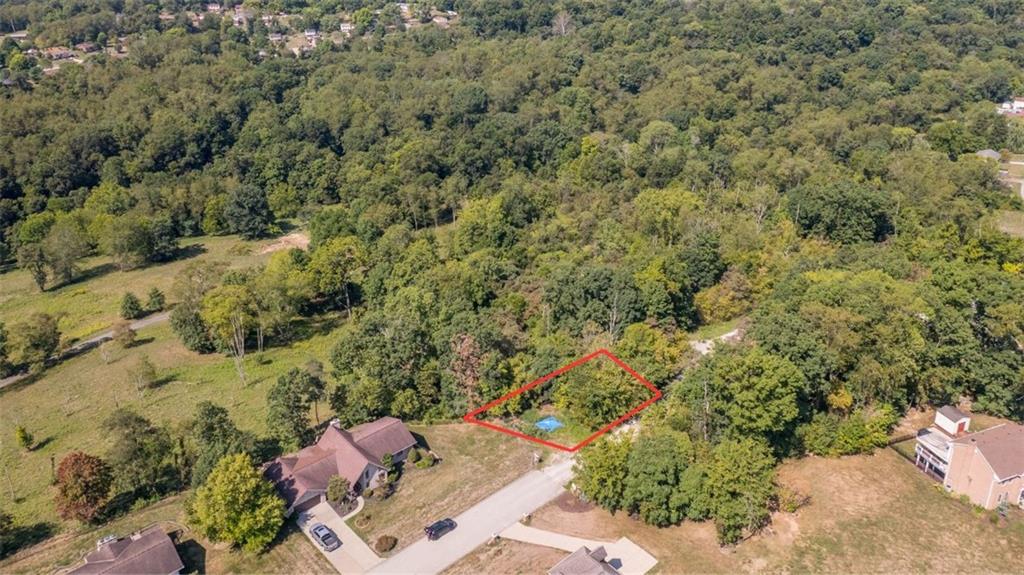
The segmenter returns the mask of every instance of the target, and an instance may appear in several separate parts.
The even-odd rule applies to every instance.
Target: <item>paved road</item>
[[[436,541],[428,541],[424,537],[369,571],[373,574],[431,575],[439,573],[490,539],[521,519],[523,515],[531,513],[564,492],[563,486],[572,478],[572,459],[567,459],[544,469],[531,471],[455,518],[458,528]]]
[[[344,519],[338,515],[328,503],[323,502],[300,514],[297,519],[298,525],[305,535],[310,538],[312,544],[328,559],[338,572],[344,575],[361,575],[382,561],[374,552],[346,523]],[[343,545],[330,553],[325,551],[313,542],[308,530],[314,523],[321,523],[333,530]],[[359,507],[347,516],[357,514],[363,505],[361,500]]]
[[[627,538],[623,537],[614,542],[601,541],[577,537],[527,526],[517,522],[502,532],[501,537],[531,544],[560,549],[571,553],[584,546],[592,550],[603,545],[607,553],[606,561],[624,575],[644,575],[657,564],[657,559],[638,545]]]
[[[112,329],[108,329],[73,344],[58,357],[51,358],[50,362],[61,361],[67,359],[90,349],[108,340],[112,339],[113,335]],[[148,326],[167,321],[170,315],[169,310],[148,316],[131,322],[131,328],[137,331]],[[0,380],[0,389],[29,377],[29,373],[19,373]]]

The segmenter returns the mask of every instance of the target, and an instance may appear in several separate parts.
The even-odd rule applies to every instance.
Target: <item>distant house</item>
[[[233,15],[232,16],[233,25],[237,27],[245,27],[248,23],[254,16],[253,12],[244,8],[241,6],[235,6]]]
[[[83,42],[75,45],[75,49],[81,52],[86,53],[90,53],[98,51],[100,48],[98,45],[92,42]]]
[[[997,108],[997,112],[1004,114],[1024,114],[1024,97],[1015,97],[1003,103]]]
[[[273,481],[280,495],[285,499],[288,513],[306,510],[325,499],[329,479],[336,474],[347,479],[353,492],[358,493],[368,488],[376,487],[387,473],[381,463],[382,458],[389,453],[395,463],[404,461],[408,453],[417,443],[402,421],[392,417],[385,417],[344,431],[337,420],[332,421],[316,444],[305,448],[296,453],[277,458],[265,466],[264,473],[267,478]]]
[[[217,3],[207,3],[206,6],[206,11],[211,13],[220,14],[222,11],[222,6]]]
[[[280,43],[284,41],[284,36],[280,33],[270,33],[268,36],[269,41],[273,43]]]
[[[989,159],[997,161],[1001,161],[1001,154],[995,150],[989,149],[985,149],[976,152],[977,156],[985,159]]]
[[[57,46],[55,47],[49,47],[42,50],[42,54],[47,58],[54,60],[59,60],[72,58],[75,53],[68,48],[61,46]]]
[[[1024,425],[1011,423],[999,425],[979,432],[969,433],[970,417],[955,407],[945,406],[937,411],[934,424],[918,433],[915,449],[915,462],[921,469],[942,481],[947,490],[967,496],[973,503],[988,510],[1003,504],[1014,504],[1024,507]]]
[[[107,537],[97,542],[97,549],[85,556],[85,564],[71,571],[70,575],[108,575],[122,574],[145,575],[177,575],[185,568],[170,537],[159,527],[151,527],[145,530],[123,538]]]
[[[592,551],[584,545],[548,570],[548,575],[621,575],[618,570],[605,561],[607,553],[603,546],[597,548]]]

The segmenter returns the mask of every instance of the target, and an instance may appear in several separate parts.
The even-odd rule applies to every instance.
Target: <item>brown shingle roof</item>
[[[955,444],[974,445],[983,456],[998,477],[1000,481],[1020,475],[1024,475],[1024,425],[1013,423],[1006,423],[953,440]]]
[[[309,490],[326,490],[330,477],[336,475],[346,478],[352,486],[356,485],[367,466],[378,466],[384,453],[395,454],[415,445],[416,441],[402,422],[396,418],[386,417],[355,427],[348,431],[343,430],[335,423],[330,424],[315,445],[307,447],[294,454],[280,457],[269,463],[264,470],[265,476],[273,482],[289,507],[300,501]]]
[[[956,422],[969,416],[957,408],[950,405],[945,405],[937,411],[950,420]]]
[[[416,440],[401,421],[392,417],[384,417],[374,421],[351,428],[348,432],[353,442],[376,462],[379,462],[384,455],[397,453],[416,444]]]
[[[583,546],[559,562],[548,571],[548,575],[620,575],[619,571],[604,561],[607,554],[603,546],[599,547],[592,551],[585,546]]]
[[[86,556],[86,564],[70,572],[70,575],[115,575],[120,574],[143,575],[167,575],[181,571],[184,567],[172,541],[160,527],[152,527],[132,536],[105,543]]]

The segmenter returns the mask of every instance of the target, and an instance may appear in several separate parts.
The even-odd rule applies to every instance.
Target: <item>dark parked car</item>
[[[457,524],[451,518],[445,518],[425,527],[425,532],[428,540],[436,540],[456,528]]]
[[[310,528],[310,533],[315,541],[326,551],[332,551],[337,549],[342,545],[334,532],[323,524],[317,523]]]

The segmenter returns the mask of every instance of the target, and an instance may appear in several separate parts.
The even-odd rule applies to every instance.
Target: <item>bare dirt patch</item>
[[[478,548],[445,571],[445,575],[477,575],[483,573],[494,575],[509,575],[523,573],[545,573],[568,554],[562,551],[510,540],[502,540],[493,544],[486,544]]]
[[[283,250],[296,248],[306,250],[310,243],[308,233],[301,231],[296,231],[283,236],[260,248],[258,252],[261,255]]]

